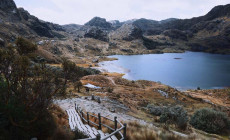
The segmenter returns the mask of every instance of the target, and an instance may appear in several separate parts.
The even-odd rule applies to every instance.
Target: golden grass
[[[54,140],[59,139],[66,140],[70,140],[74,139],[75,134],[70,130],[69,126],[68,117],[60,107],[56,105],[51,105],[49,109],[49,110],[52,115],[57,127],[52,137],[47,139]]]
[[[126,74],[118,73],[113,73],[105,72],[100,75],[102,75],[112,77],[119,77],[120,78],[124,76]]]

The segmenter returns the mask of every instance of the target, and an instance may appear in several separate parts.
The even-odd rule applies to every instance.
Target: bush
[[[206,108],[204,108],[196,111],[191,118],[190,123],[192,126],[198,129],[205,131],[209,133],[215,133],[217,134],[222,133],[228,129],[229,129],[230,125],[230,121],[226,114],[222,112],[216,111],[212,109]]]
[[[106,90],[110,93],[112,93],[114,89],[110,87]]]
[[[165,109],[161,115],[160,116],[160,120],[162,123],[166,123],[167,122],[176,124],[180,129],[186,129],[187,127],[188,118],[187,111],[184,110],[183,107],[179,106],[176,106],[172,107]]]
[[[62,84],[62,79],[58,77],[48,68],[43,64],[33,64],[28,57],[24,55],[22,56],[15,52],[14,48],[9,47],[7,48],[0,49],[0,114],[0,139],[29,139],[32,137],[36,137],[39,139],[44,139],[52,135],[56,127],[55,121],[53,119],[52,114],[50,114],[48,108],[52,101],[52,96],[59,92],[61,88]]]
[[[17,50],[19,53],[19,54],[23,55],[27,54],[32,53],[37,50],[37,45],[33,43],[28,40],[21,37],[19,37],[16,41]]]

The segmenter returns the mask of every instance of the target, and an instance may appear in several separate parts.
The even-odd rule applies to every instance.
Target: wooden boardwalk
[[[69,109],[67,110],[66,111],[69,117],[69,123],[71,130],[78,130],[83,133],[88,135],[90,139],[91,138],[96,139],[96,137],[99,133],[101,137],[101,139],[102,139],[109,135],[107,132],[106,134],[101,131],[102,130],[98,130],[94,127],[91,127],[88,125],[83,124],[83,123],[80,116],[79,115],[76,111],[75,109]],[[114,135],[110,137],[105,140],[118,140]]]

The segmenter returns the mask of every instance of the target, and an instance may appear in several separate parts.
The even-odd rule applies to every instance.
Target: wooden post
[[[75,109],[77,113],[78,111],[78,107],[75,102]]]
[[[102,129],[101,124],[101,116],[99,112],[98,114],[99,124],[98,129],[101,130]]]
[[[117,117],[114,117],[115,129],[116,131],[117,127]]]
[[[100,140],[101,137],[99,133],[96,137],[96,140]]]
[[[89,113],[87,111],[87,121],[88,125],[90,125],[89,118]]]
[[[95,96],[93,94],[91,100],[95,100]]]
[[[126,134],[127,124],[125,122],[124,126],[123,137],[124,135],[124,140],[126,140]]]
[[[84,124],[84,119],[82,118],[84,118],[82,110],[81,109],[80,113],[81,111],[82,121]]]

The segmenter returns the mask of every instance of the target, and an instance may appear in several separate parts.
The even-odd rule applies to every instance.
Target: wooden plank
[[[113,140],[111,138],[107,138],[109,139],[105,139],[108,140]],[[111,134],[107,133],[105,135],[107,136]]]
[[[79,131],[84,132],[84,130],[81,126],[76,116],[77,115],[75,111],[74,113],[74,110],[69,111],[72,113],[72,116],[76,125],[76,127]]]
[[[89,137],[91,138],[95,138],[97,134],[100,134],[102,138],[107,136],[110,134],[106,133],[106,134],[101,131],[102,130],[98,130],[94,127],[90,127],[89,125],[84,125],[80,116],[76,111],[75,109],[70,109],[65,111],[67,112],[67,113],[69,117],[69,123],[71,130],[77,129],[82,132],[88,134]],[[111,137],[106,140],[118,140],[115,136],[111,136]]]
[[[93,130],[95,135],[98,135],[100,133],[95,129],[97,128],[92,127],[92,131]]]
[[[68,109],[67,112],[67,113],[69,117],[69,124],[72,131],[74,129],[71,118],[69,111]]]
[[[69,112],[72,124],[73,124],[73,131],[75,129],[77,125],[74,119],[74,117],[71,110],[69,110]]]
[[[96,136],[93,132],[92,128],[88,125],[84,125],[86,126],[88,131],[91,138],[95,138]]]
[[[98,131],[102,138],[106,136],[101,130],[98,130]]]
[[[88,132],[87,129],[83,123],[78,113],[74,110],[74,113],[76,113],[76,117],[79,124],[84,131],[84,132]]]
[[[114,136],[115,135],[111,136],[111,139],[114,140],[119,140]]]

